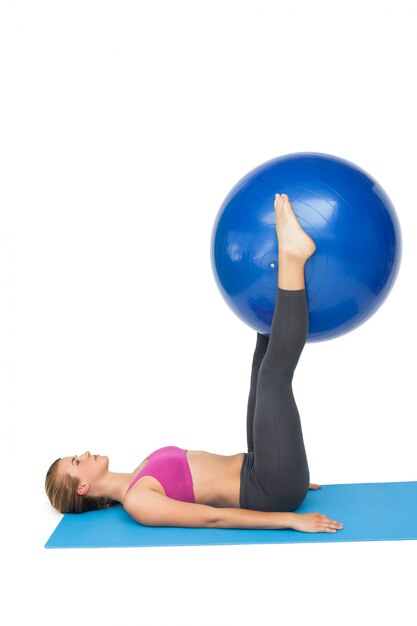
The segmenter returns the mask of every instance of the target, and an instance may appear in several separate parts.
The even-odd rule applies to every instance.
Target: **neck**
[[[131,473],[126,473],[108,472],[101,482],[92,489],[90,495],[98,497],[107,497],[122,503],[129,486],[135,475],[135,472]]]

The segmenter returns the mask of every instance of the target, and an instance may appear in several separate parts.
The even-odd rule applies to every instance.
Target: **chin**
[[[101,465],[109,466],[109,457],[104,455],[97,455],[97,460],[95,461]]]

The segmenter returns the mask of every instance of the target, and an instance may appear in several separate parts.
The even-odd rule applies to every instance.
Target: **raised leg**
[[[304,275],[304,265],[316,248],[314,242],[301,228],[286,196],[280,196],[275,203],[279,249],[278,286],[275,307],[267,349],[258,368],[253,423],[253,440],[248,433],[248,446],[252,441],[254,458],[253,473],[250,478],[249,491],[247,507],[263,510],[294,510],[302,501],[307,493],[309,481],[309,470],[305,451],[300,418],[292,390],[292,378],[308,335],[308,311]]]
[[[292,384],[293,375],[306,341],[308,330],[308,313],[306,293],[305,289],[295,290],[284,290],[278,288],[275,308],[267,350],[258,372],[257,391],[253,427],[254,459],[254,476],[257,486],[257,491],[268,497],[267,502],[261,501],[259,509],[269,506],[271,510],[295,510],[303,500],[308,490],[309,472],[299,412],[293,395]]]
[[[276,194],[275,202],[277,235],[280,242],[278,260],[278,287],[284,290],[300,290],[305,288],[304,266],[307,259],[315,249],[315,244],[301,229],[295,217],[288,210],[290,204],[287,196]],[[253,439],[253,424],[256,401],[256,392],[259,369],[268,347],[269,337],[257,332],[257,340],[253,357],[249,394],[247,408],[247,440],[248,452],[254,450]]]

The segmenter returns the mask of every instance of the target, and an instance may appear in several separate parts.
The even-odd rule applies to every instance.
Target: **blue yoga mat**
[[[65,514],[46,544],[45,548],[84,548],[174,546],[196,545],[247,544],[345,542],[360,541],[417,540],[417,481],[406,482],[322,485],[321,489],[309,491],[297,513],[320,512],[344,524],[344,528],[336,533],[303,533],[289,529],[279,530],[201,528],[157,527],[144,526],[136,522],[118,505],[106,510],[77,514]]]

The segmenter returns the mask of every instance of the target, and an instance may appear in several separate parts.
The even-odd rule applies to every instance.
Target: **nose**
[[[86,451],[82,456],[88,459],[91,456],[89,451]]]

